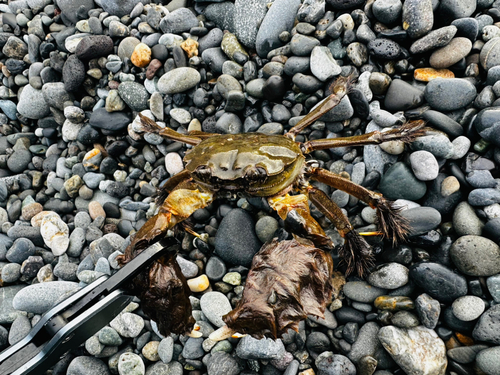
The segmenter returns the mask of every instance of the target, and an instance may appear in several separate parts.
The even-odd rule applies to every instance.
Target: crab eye
[[[261,182],[265,181],[267,174],[266,170],[263,167],[257,166],[248,169],[245,174],[245,178],[250,181]]]
[[[212,175],[211,167],[210,169],[207,165],[199,165],[193,172],[197,178],[203,181],[209,181]]]

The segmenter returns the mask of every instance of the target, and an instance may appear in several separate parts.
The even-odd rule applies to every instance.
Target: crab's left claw
[[[247,278],[242,298],[235,309],[222,318],[228,327],[222,330],[231,336],[235,331],[244,334],[249,334],[258,338],[266,337],[279,338],[291,328],[297,331],[299,322],[309,315],[323,317],[326,306],[331,299],[332,291],[331,279],[333,270],[333,261],[329,254],[315,247],[310,241],[298,238],[288,241],[278,242],[276,239],[265,245],[255,256]]]

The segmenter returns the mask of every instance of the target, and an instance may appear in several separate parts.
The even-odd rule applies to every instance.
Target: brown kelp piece
[[[297,331],[299,322],[309,315],[324,317],[324,311],[332,293],[331,278],[333,270],[333,261],[329,254],[315,247],[311,241],[296,237],[292,240],[279,242],[275,239],[265,245],[255,256],[247,278],[242,298],[235,309],[222,318],[229,328],[239,333],[252,335],[257,338],[267,337],[280,338],[287,330],[291,328]]]
[[[157,323],[159,331],[162,335],[167,336],[171,333],[184,334],[191,331],[195,322],[191,314],[192,310],[189,298],[190,292],[188,285],[175,258],[177,252],[169,252],[153,263],[148,270],[142,272],[137,276],[133,280],[130,284],[131,292],[141,299],[141,305],[145,314]],[[129,259],[122,255],[118,261],[122,264],[128,263],[132,259],[139,254],[135,254]]]

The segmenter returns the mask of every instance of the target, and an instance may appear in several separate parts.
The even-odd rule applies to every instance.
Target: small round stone
[[[434,180],[437,176],[439,172],[439,166],[437,161],[433,154],[427,151],[422,150],[413,152],[410,156],[410,161],[413,172],[415,175],[415,177],[421,181],[429,181]]]
[[[368,276],[368,282],[372,285],[379,288],[388,289],[395,289],[400,287],[404,285],[408,282],[408,276],[409,270],[404,266],[400,264],[396,263],[388,263],[380,266]]]
[[[134,353],[127,352],[120,355],[118,362],[118,370],[120,374],[145,375],[145,366],[140,356]]]
[[[485,305],[482,299],[476,296],[467,295],[459,298],[454,301],[452,305],[452,309],[454,316],[463,321],[471,321],[476,319],[483,313],[485,309]]]

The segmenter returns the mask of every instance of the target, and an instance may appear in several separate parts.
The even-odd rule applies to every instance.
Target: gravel
[[[344,279],[345,266],[338,261],[338,247],[330,249],[336,270],[333,300],[323,318],[312,315],[281,339],[229,338],[217,344],[207,338],[241,299],[253,257],[266,242],[302,234],[300,219],[292,209],[286,220],[271,209],[265,199],[223,193],[188,219],[189,234],[178,225],[175,232],[180,270],[192,284],[201,278],[206,282],[190,298],[202,338],[173,334],[163,338],[137,299],[53,369],[53,374],[159,374],[206,373],[210,375],[247,373],[322,374],[444,374],[444,364],[448,358],[448,371],[466,373],[471,367],[488,375],[498,375],[500,276],[500,189],[498,167],[500,160],[500,53],[499,4],[490,0],[378,0],[274,1],[271,6],[262,1],[153,3],[136,0],[19,0],[1,4],[0,70],[0,350],[22,339],[45,311],[103,275],[113,275],[119,268],[116,258],[126,247],[129,239],[155,212],[155,192],[185,168],[184,156],[193,146],[145,132],[137,115],[142,114],[183,134],[195,131],[228,134],[251,132],[282,135],[327,98],[337,77],[353,75],[352,89],[337,105],[294,138],[298,142],[363,134],[401,126],[409,120],[425,119],[427,133],[406,145],[400,141],[316,150],[307,156],[322,167],[397,202],[410,227],[407,243],[395,246],[378,236],[367,238],[375,252],[375,267],[362,279],[353,274]],[[312,180],[346,215],[360,233],[379,230],[376,210],[343,191]],[[314,203],[311,213],[336,246],[344,241]]]

